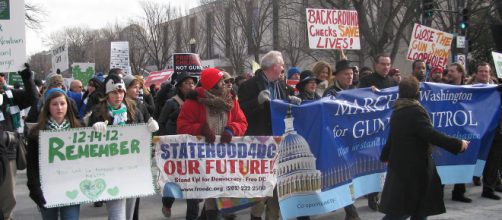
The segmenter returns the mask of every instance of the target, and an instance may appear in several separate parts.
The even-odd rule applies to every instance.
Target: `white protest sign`
[[[52,57],[52,64],[53,72],[55,73],[58,69],[62,72],[63,72],[69,69],[68,49],[68,47],[66,43],[61,44],[51,49]]]
[[[456,57],[456,59],[455,59],[457,63],[461,64],[465,69],[466,65],[466,56],[463,54],[457,54]]]
[[[457,48],[465,48],[465,36],[458,36],[456,37],[457,41],[456,39],[456,44]]]
[[[502,53],[492,52],[492,55],[496,71],[497,75],[498,78],[502,78]]]
[[[119,68],[123,69],[123,70],[126,75],[131,73],[130,65],[129,60],[129,46],[127,41],[122,41],[118,42],[111,42],[110,66],[110,69],[115,68]]]
[[[307,27],[309,46],[312,49],[361,49],[360,44],[360,37],[357,11],[347,10],[317,9],[307,8],[306,11]]]
[[[92,128],[80,128],[61,131],[40,131],[40,177],[42,190],[46,201],[46,207],[56,207],[65,205],[151,195],[154,194],[153,179],[151,169],[151,135],[145,124],[121,126],[108,126],[106,132],[102,133],[94,132]]]
[[[425,26],[419,24],[415,24],[412,34],[406,59],[414,61],[413,60],[422,59],[432,67],[445,67],[448,63],[448,58],[451,45],[453,39],[453,35],[449,33],[438,30]]]
[[[24,0],[0,0],[0,72],[15,72],[22,69],[26,60],[25,19]]]
[[[271,196],[276,183],[275,161],[281,137],[255,136],[233,137],[231,143],[227,144],[220,143],[218,135],[214,144],[206,144],[204,139],[189,135],[170,135],[160,137],[160,141],[155,146],[155,155],[156,163],[160,171],[158,184],[164,196],[187,199],[194,198],[211,198],[228,197],[247,198]]]

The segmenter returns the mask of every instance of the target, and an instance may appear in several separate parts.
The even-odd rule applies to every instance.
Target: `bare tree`
[[[145,29],[141,31],[134,32],[135,34],[134,38],[144,47],[150,61],[160,70],[165,68],[170,57],[170,52],[169,50],[174,42],[174,34],[171,20],[173,20],[177,16],[175,8],[168,4],[161,4],[150,2],[142,2],[141,5],[144,13],[144,17],[137,24]]]
[[[40,5],[30,2],[26,2],[25,5],[25,23],[27,27],[34,30],[41,29],[45,18],[47,15],[46,11]]]
[[[46,75],[50,73],[51,67],[51,58],[52,58],[50,54],[46,52],[40,52],[30,56],[28,63],[30,64],[32,70],[36,72],[37,73],[36,78],[39,79],[45,79]]]
[[[120,40],[124,40],[129,42],[129,49],[130,63],[131,69],[133,74],[143,74],[145,66],[147,65],[147,53],[141,42],[135,37],[138,32],[144,32],[145,30],[137,24],[132,24],[124,28],[120,33]]]

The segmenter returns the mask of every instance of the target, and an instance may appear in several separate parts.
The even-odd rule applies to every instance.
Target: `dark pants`
[[[198,218],[199,210],[199,204],[200,200],[198,199],[187,199],[186,201],[187,207],[186,216],[186,220],[195,220]],[[169,197],[162,197],[162,202],[164,207],[169,208],[171,208],[175,200],[175,198]]]
[[[502,162],[502,141],[494,141],[492,144],[490,151],[487,157],[486,163],[483,172],[483,179],[482,177],[483,185],[483,191],[493,192],[496,186],[497,181],[499,177],[498,174],[500,166],[501,160]]]
[[[410,216],[408,215],[395,215],[387,214],[381,219],[384,220],[405,220],[409,218],[410,218],[410,220],[427,220],[427,216],[411,216],[411,219]]]
[[[465,194],[466,190],[466,185],[464,184],[456,184],[455,183],[454,188],[452,192],[452,196],[458,196],[462,197]]]

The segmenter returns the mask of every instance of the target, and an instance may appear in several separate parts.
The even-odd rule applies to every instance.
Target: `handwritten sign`
[[[81,81],[84,86],[87,85],[88,81],[92,78],[95,72],[95,63],[73,63],[72,65],[72,69],[73,77],[76,79]]]
[[[68,49],[68,47],[66,43],[59,45],[51,49],[52,57],[52,64],[53,72],[56,72],[58,68],[61,72],[63,72],[69,69]]]
[[[492,55],[496,71],[497,75],[498,78],[502,78],[502,53],[492,52]]]
[[[228,197],[247,198],[271,196],[276,182],[275,169],[275,159],[277,155],[280,137],[259,136],[255,137],[234,137],[230,144],[222,144],[217,137],[215,144],[206,144],[204,140],[190,135],[171,135],[162,137],[155,147],[156,164],[160,171],[158,183],[164,196],[179,198],[211,198]]]
[[[0,0],[0,72],[14,72],[22,69],[22,65],[26,60],[26,49],[25,30],[24,17],[25,13],[23,0]]]
[[[107,131],[103,133],[97,133],[91,128],[82,128],[59,131],[42,131],[40,135],[40,173],[42,190],[46,201],[46,207],[56,207],[65,205],[150,195],[154,194],[153,179],[151,170],[150,157],[151,134],[147,129],[145,124],[122,126],[108,126]]]
[[[110,66],[110,69],[115,68],[119,68],[123,69],[124,73],[127,74],[131,74],[130,64],[129,59],[129,45],[127,41],[123,41],[119,42],[111,42]]]
[[[410,43],[406,58],[409,60],[415,60],[420,59],[425,61],[432,67],[445,67],[448,63],[448,58],[451,45],[453,39],[453,35],[449,33],[437,30],[429,27],[423,26],[419,24],[415,24],[412,34]]]
[[[310,49],[360,49],[360,37],[357,11],[345,10],[317,9],[307,8],[306,11],[307,26],[309,45]]]

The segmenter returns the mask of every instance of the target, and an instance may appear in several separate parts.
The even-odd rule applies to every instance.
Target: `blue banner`
[[[295,106],[279,101],[273,101],[271,105],[273,128],[273,135],[284,135],[276,162],[278,180],[277,184],[282,215],[284,219],[327,213],[353,203],[355,199],[369,193],[381,191],[385,180],[386,165],[379,161],[380,152],[386,142],[389,130],[389,125],[394,102],[398,99],[398,88],[394,87],[375,92],[368,88],[343,91],[338,93],[336,97],[326,97],[317,101]],[[500,118],[500,95],[495,86],[486,85],[458,86],[422,82],[420,90],[420,101],[428,112],[434,127],[445,134],[470,141],[468,151],[455,156],[439,148],[434,153],[434,158],[443,183],[447,184],[472,182],[472,175],[480,175]]]

